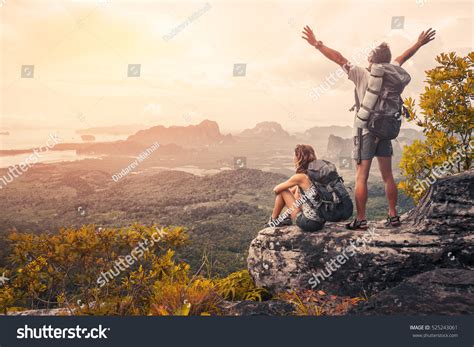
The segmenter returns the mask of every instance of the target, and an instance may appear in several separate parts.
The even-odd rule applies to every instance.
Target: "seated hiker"
[[[274,227],[292,224],[292,220],[296,220],[296,225],[305,231],[313,231],[320,230],[326,222],[339,222],[351,218],[353,211],[353,204],[342,179],[337,172],[335,165],[325,160],[318,160],[312,147],[308,145],[296,145],[294,157],[296,172],[290,179],[276,186],[273,191],[277,194],[272,215],[266,226]],[[282,215],[281,212],[286,205],[287,209]]]
[[[368,57],[369,66],[367,69],[353,64],[339,52],[326,46],[322,41],[317,40],[310,26],[305,26],[303,33],[303,38],[330,60],[341,66],[355,86],[356,110],[354,125],[354,143],[353,158],[356,162],[355,198],[357,211],[356,218],[345,227],[352,230],[363,230],[368,228],[366,217],[366,207],[368,195],[367,183],[373,157],[377,158],[379,169],[384,182],[388,206],[387,227],[400,227],[400,218],[397,213],[397,189],[392,170],[392,159],[393,151],[391,141],[397,137],[400,130],[403,105],[401,94],[406,86],[410,81],[410,75],[400,66],[417,52],[419,48],[433,40],[436,32],[430,28],[425,32],[421,33],[416,43],[408,49],[391,63],[391,52],[389,46],[384,42],[373,50]]]
[[[320,230],[324,226],[325,220],[319,216],[317,209],[321,205],[316,188],[308,176],[307,172],[309,164],[317,159],[314,149],[309,145],[297,145],[294,152],[294,160],[296,173],[286,181],[276,186],[273,190],[276,195],[275,203],[272,215],[266,226],[274,227],[287,225],[291,225],[293,220],[299,227],[305,231],[315,231]],[[286,205],[287,209],[282,215],[281,213]]]

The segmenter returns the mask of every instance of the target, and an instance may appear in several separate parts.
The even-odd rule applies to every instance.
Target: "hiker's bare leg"
[[[288,189],[287,189],[278,194],[277,199],[282,199],[287,208],[291,209],[291,219],[293,220],[295,219],[297,214],[300,210],[300,208],[296,208],[295,205],[295,201],[296,201],[295,197],[292,192]],[[274,208],[274,211],[272,215],[272,218],[277,218],[278,216],[279,215],[274,216],[276,212]],[[284,207],[282,207],[278,213],[280,213],[283,208]]]
[[[272,218],[274,219],[278,218],[278,217],[285,206],[285,203],[281,194],[278,194],[276,197],[274,207],[272,214]]]
[[[281,193],[276,196],[274,207],[272,214],[272,218],[275,219],[280,215],[285,205],[288,207],[288,205],[286,204],[284,199],[282,194]],[[293,201],[294,201],[299,198],[300,194],[297,186],[293,187],[288,190],[293,197]]]
[[[379,167],[383,180],[385,184],[385,190],[388,203],[389,207],[389,216],[393,217],[397,215],[396,207],[398,195],[397,187],[393,177],[392,166],[392,157],[377,157]]]
[[[355,198],[357,213],[357,220],[366,220],[366,206],[368,195],[368,190],[367,185],[372,159],[368,160],[362,160],[361,163],[356,166]]]

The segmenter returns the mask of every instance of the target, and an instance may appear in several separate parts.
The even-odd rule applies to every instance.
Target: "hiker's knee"
[[[369,175],[367,171],[366,173],[364,170],[358,170],[356,173],[356,182],[359,184],[367,184],[368,179]]]
[[[380,173],[383,181],[386,183],[393,181],[394,181],[393,173],[391,168],[389,167],[379,166],[380,170]]]
[[[384,182],[385,183],[389,183],[394,182],[394,178],[392,172],[390,171],[386,172],[381,172],[382,179]]]
[[[356,180],[360,182],[367,181],[369,176],[370,168],[371,164],[371,160],[362,160],[361,163],[358,164],[356,168]]]

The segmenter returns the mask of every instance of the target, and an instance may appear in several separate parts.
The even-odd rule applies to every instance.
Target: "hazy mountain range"
[[[239,142],[246,142],[250,141],[263,142],[273,141],[278,143],[285,142],[306,141],[327,142],[330,135],[338,136],[344,138],[352,138],[352,128],[348,126],[336,126],[314,127],[302,133],[291,134],[287,131],[277,122],[264,122],[258,123],[252,128],[246,129],[239,133],[233,134],[222,134],[216,121],[205,120],[196,125],[182,126],[173,126],[167,127],[160,125],[138,131],[129,137],[124,141],[120,141],[135,147],[134,144],[150,145],[157,142],[161,145],[175,144],[184,148],[198,148],[221,145],[224,146],[232,146]],[[412,140],[420,137],[421,133],[412,129],[402,129],[400,137]],[[93,148],[97,151],[97,147]]]
[[[77,154],[89,156],[112,156],[117,161],[119,157],[126,158],[135,157],[157,143],[161,146],[146,159],[146,165],[170,168],[178,168],[184,166],[194,166],[199,168],[210,169],[234,168],[234,157],[246,157],[247,167],[278,172],[288,174],[293,170],[293,149],[297,143],[309,144],[314,147],[319,157],[327,158],[336,162],[342,156],[347,157],[352,135],[352,128],[348,126],[335,126],[313,127],[302,133],[291,133],[287,131],[277,122],[264,122],[258,123],[253,127],[234,134],[226,134],[222,133],[217,122],[205,120],[195,125],[166,127],[161,125],[136,131],[129,129],[130,135],[124,140],[105,142],[59,143],[52,150],[56,151],[75,150]],[[395,165],[397,165],[403,145],[409,144],[415,139],[422,137],[422,133],[411,129],[403,129],[398,140],[394,141]],[[0,150],[0,155],[11,155],[30,152],[31,148],[21,150]],[[99,128],[92,129],[94,134],[98,131],[126,131],[121,127],[116,128],[112,127],[107,129]],[[330,136],[333,140],[328,148]]]

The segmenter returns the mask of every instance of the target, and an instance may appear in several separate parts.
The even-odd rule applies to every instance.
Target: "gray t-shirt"
[[[370,77],[370,72],[368,69],[357,66],[351,66],[347,72],[348,74],[348,79],[354,82],[355,86],[355,91],[357,94],[360,103],[362,103],[368,86],[368,82]],[[357,128],[355,124],[357,112],[355,112],[354,117],[354,121],[353,132],[354,136],[357,136]],[[368,129],[362,129],[362,133],[364,134],[368,133]],[[399,62],[394,62],[393,65],[399,65]]]
[[[368,81],[370,76],[370,72],[366,69],[359,66],[352,66],[347,73],[349,80],[353,81],[355,85],[355,92],[357,95],[360,103],[362,103],[368,85]],[[357,136],[357,131],[356,120],[357,110],[354,115],[353,136]],[[362,134],[368,133],[368,129],[362,129]]]

